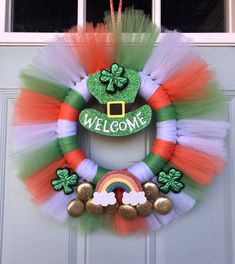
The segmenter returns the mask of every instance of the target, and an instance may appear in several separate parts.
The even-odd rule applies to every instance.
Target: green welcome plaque
[[[94,109],[89,108],[83,110],[80,114],[79,120],[82,126],[91,131],[100,134],[108,136],[127,136],[136,133],[144,128],[149,125],[152,115],[152,110],[148,105],[144,105],[136,110],[128,113],[122,118],[108,118],[106,114],[100,112]]]

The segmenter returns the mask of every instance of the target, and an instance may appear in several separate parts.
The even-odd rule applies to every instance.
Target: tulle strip
[[[61,158],[52,162],[47,166],[41,169],[35,173],[24,179],[24,182],[29,192],[31,193],[32,199],[35,203],[40,204],[44,202],[52,196],[55,192],[53,188],[52,189],[51,181],[57,177],[56,174],[56,170],[59,168],[69,167],[68,166],[65,159]]]
[[[212,72],[208,69],[208,65],[200,58],[198,58],[193,60],[190,64],[187,64],[179,71],[164,83],[163,82],[163,87],[166,91],[171,100],[175,102],[179,102],[193,100],[201,100],[208,96],[208,84],[210,80],[211,80],[213,76]]]
[[[96,174],[98,169],[98,165],[93,162],[92,160],[88,159],[84,159],[77,167],[75,170],[77,174],[81,176],[84,180],[91,182],[92,182]]]
[[[173,210],[179,215],[181,215],[191,210],[194,206],[196,202],[194,199],[182,191],[180,193],[176,193],[170,192],[169,193],[165,195],[170,198],[173,203]]]
[[[162,224],[161,223],[158,219],[154,212],[152,213],[147,217],[146,216],[146,220],[148,225],[148,230],[151,232],[155,232],[161,229],[162,228]]]
[[[87,77],[85,78],[80,82],[78,82],[73,86],[71,86],[72,89],[76,91],[83,97],[86,102],[88,102],[91,96],[90,92],[88,91],[87,84]]]
[[[68,44],[72,44],[75,50],[77,58],[80,62],[84,69],[91,74],[101,70],[110,68],[111,64],[114,63],[114,46],[113,35],[109,33],[106,26],[102,24],[98,24],[95,28],[92,24],[88,24],[83,27],[79,26],[76,26],[71,29],[68,34],[65,34],[64,41]]]
[[[57,121],[60,109],[61,102],[51,97],[40,94],[26,89],[22,89],[20,96],[17,101],[15,105],[13,119],[13,125],[24,125],[48,123],[52,123]]]
[[[153,173],[145,163],[141,161],[128,168],[127,170],[131,173],[142,183],[143,183],[154,177],[154,175]]]
[[[225,161],[201,152],[188,148],[184,147],[180,145],[176,145],[175,150],[172,156],[169,161],[171,163],[184,173],[190,177],[199,184],[204,185],[210,183],[214,176],[218,174],[224,169]]]
[[[150,77],[146,75],[142,72],[140,72],[139,75],[141,79],[141,85],[139,89],[139,93],[141,97],[142,97],[147,101],[152,95],[160,86],[159,85],[156,81],[153,81]]]
[[[159,139],[156,139],[151,149],[151,152],[167,161],[171,156],[175,148],[176,143]]]
[[[107,215],[101,216],[92,216],[85,211],[79,218],[79,220],[75,219],[72,221],[79,221],[80,226],[80,230],[86,234],[88,234],[98,230],[99,229],[103,227],[106,229],[111,229],[111,226],[112,222],[111,217]]]
[[[76,57],[75,49],[70,45],[65,44],[62,40],[58,39],[58,43],[51,43],[43,50],[39,54],[33,61],[33,68],[35,68],[35,75],[40,76],[44,79],[55,82],[64,84],[68,87],[72,87],[76,82],[80,82],[80,80],[86,76],[84,69],[80,66],[79,62]]]
[[[20,75],[21,83],[21,87],[25,88],[33,92],[56,99],[61,102],[63,102],[65,98],[65,97],[68,93],[69,89],[70,88],[60,83],[56,83],[48,80],[36,74],[35,75],[30,68],[26,70],[22,70]]]
[[[62,223],[69,219],[69,216],[67,212],[67,208],[68,204],[71,200],[76,198],[76,193],[73,193],[69,195],[66,195],[62,192],[58,192],[45,202],[40,208],[41,212],[42,212],[54,218],[60,222],[62,222]]]
[[[135,232],[143,232],[147,231],[148,225],[148,224],[145,218],[143,217],[138,217],[135,219],[131,220],[127,220],[122,217],[117,213],[114,215],[113,222],[113,229],[117,234],[125,236]]]
[[[178,131],[177,129],[178,138],[177,140],[179,144],[185,147],[191,148],[209,155],[214,156],[220,159],[226,160],[226,149],[224,145],[224,140],[226,136],[229,125],[227,122],[223,121],[199,120],[177,120],[177,125]]]
[[[177,32],[168,32],[162,38],[157,46],[153,51],[150,57],[144,67],[143,71],[146,75],[150,75],[151,79],[156,80],[160,84],[164,83],[167,80],[174,74],[178,71],[186,64],[190,62],[197,56],[193,49],[189,46],[188,41],[183,35]]]
[[[184,214],[189,211],[193,208],[196,202],[196,201],[189,196],[183,192],[176,194],[175,194],[171,192],[166,195],[170,198],[173,203],[173,207],[171,211],[166,215],[161,215],[156,212],[154,212],[148,217],[147,218],[148,224],[150,231],[156,231],[160,229],[163,225],[167,224],[179,216]]]
[[[201,98],[196,94],[191,96],[191,99],[187,98],[183,99],[186,101],[181,101],[173,102],[173,106],[178,120],[183,119],[189,119],[191,118],[205,120],[212,120],[217,121],[226,120],[228,115],[226,99],[225,98],[223,91],[219,88],[217,82],[212,81],[207,84],[205,91],[205,95],[201,94]]]
[[[47,123],[49,124],[29,125],[14,126],[13,125],[12,130],[14,137],[14,152],[16,153],[20,151],[24,151],[29,150],[36,149],[52,141],[56,140],[57,136],[56,134],[57,124],[55,123]]]
[[[224,139],[226,136],[229,126],[228,122],[222,121],[205,120],[191,119],[184,119],[182,120],[178,120],[177,123],[177,134],[178,136],[199,137],[207,139],[216,138]]]
[[[43,146],[42,146],[38,149],[29,151],[24,153],[19,153],[22,155],[17,155],[16,163],[18,167],[19,172],[19,176],[22,178],[27,177],[43,168],[47,166],[52,162],[62,157],[62,153],[60,148],[59,145],[58,140],[55,140]]]
[[[217,139],[212,137],[212,139],[205,139],[198,137],[190,137],[182,136],[177,138],[177,143],[187,148],[190,148],[218,158],[221,159],[226,160],[227,153],[226,152],[225,144],[223,139]]]
[[[58,138],[69,137],[69,136],[73,136],[77,134],[77,122],[70,121],[61,119],[59,119],[57,123],[57,130]]]
[[[156,125],[156,138],[159,139],[167,141],[173,142],[175,143],[177,138],[176,134],[177,130],[176,125],[176,120],[166,120],[168,121],[157,122]]]
[[[131,69],[138,71],[142,70],[144,65],[148,59],[151,53],[158,35],[158,30],[156,26],[142,10],[137,10],[130,8],[125,10],[122,14],[121,25],[118,25],[116,37],[117,45],[117,52],[115,60],[119,64]],[[110,15],[106,15],[104,20],[108,27],[111,32],[113,31],[113,21]]]

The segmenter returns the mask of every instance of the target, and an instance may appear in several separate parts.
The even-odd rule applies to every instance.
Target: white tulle
[[[178,215],[177,214],[174,210],[174,207],[169,213],[165,215],[161,215],[156,212],[154,212],[154,214],[155,216],[162,225],[163,226],[167,224],[176,218],[177,218]]]
[[[12,132],[14,136],[14,144],[13,144],[15,152],[27,152],[27,150],[31,151],[35,149],[40,148],[45,145],[57,139],[57,135],[56,133],[57,127],[57,123],[47,123],[49,124],[31,125],[21,125],[13,126],[12,128]]]
[[[157,228],[156,231],[161,227],[166,224],[170,222],[179,216],[189,211],[193,208],[197,201],[183,191],[179,193],[174,193],[170,191],[168,194],[164,194],[164,196],[166,196],[172,201],[173,205],[173,207],[171,211],[166,215],[161,215],[154,211],[152,215],[150,215],[150,220],[148,217],[148,222],[150,230],[154,231],[155,229],[154,224],[157,224]],[[158,184],[155,176],[151,180],[151,181],[157,184]]]
[[[80,94],[81,94],[85,101],[88,102],[91,96],[91,95],[87,87],[87,77],[85,78],[80,82],[78,82],[73,86],[71,88],[76,91]]]
[[[178,144],[191,148],[222,159],[226,160],[226,149],[224,144],[224,140],[227,134],[227,131],[229,127],[228,123],[224,121],[198,120],[178,120],[177,123],[177,129],[178,127],[177,134],[178,138],[177,139]]]
[[[183,192],[177,194],[170,192],[166,195],[170,198],[173,203],[173,207],[171,211],[166,215],[161,215],[156,212],[153,212],[147,219],[149,225],[149,229],[153,231],[157,231],[159,229],[164,225],[167,224],[179,216],[191,210],[194,206],[196,202],[192,197]]]
[[[148,228],[150,232],[155,232],[162,228],[162,225],[158,219],[154,212],[152,213],[147,217],[146,218],[148,224]]]
[[[184,65],[195,58],[195,53],[190,46],[187,39],[181,34],[177,32],[169,32],[164,35],[160,41],[157,47],[153,51],[149,59],[145,65],[143,71],[146,75],[150,75],[152,79],[157,81],[160,84],[162,84],[181,68]]]
[[[141,183],[145,182],[154,177],[154,175],[147,165],[143,162],[141,161],[128,168],[127,170],[135,176]]]
[[[178,144],[179,144],[185,147],[191,148],[198,151],[202,152],[209,155],[217,157],[221,159],[226,160],[226,156],[227,156],[225,147],[224,140],[220,139],[205,139],[197,137],[193,137],[181,136],[177,139]]]
[[[65,222],[69,217],[68,213],[67,212],[67,208],[68,204],[71,200],[76,198],[76,194],[74,193],[73,193],[69,195],[65,195],[63,191],[59,191],[61,192],[58,192],[49,199],[42,205],[40,209],[41,211],[42,212],[56,219],[60,222]]]
[[[166,120],[168,121],[157,122],[156,125],[156,138],[168,141],[173,142],[175,143],[177,139],[176,126],[176,120]]]
[[[226,136],[229,126],[228,122],[222,121],[203,120],[189,119],[183,119],[177,121],[177,135],[180,136],[192,136],[204,138],[219,138],[224,139]]]
[[[91,182],[94,178],[96,174],[98,169],[98,165],[93,162],[93,161],[89,159],[85,159],[79,164],[75,171],[76,171],[77,174],[85,180]]]
[[[159,84],[155,81],[154,81],[148,76],[142,72],[140,72],[139,75],[141,79],[141,85],[139,89],[139,93],[141,97],[145,99],[147,101],[152,95],[159,87]]]
[[[76,82],[80,82],[81,78],[85,78],[86,74],[84,70],[80,65],[76,58],[77,58],[74,51],[72,47],[66,45],[61,43],[52,43],[48,45],[45,49],[41,50],[39,54],[33,61],[32,65],[36,70],[35,72],[37,76],[41,73],[43,75],[43,79],[45,79],[57,82],[63,84],[68,87],[72,87]]]
[[[77,122],[73,122],[73,121],[59,119],[57,123],[57,130],[58,138],[60,138],[76,135],[77,133]]]
[[[173,210],[179,215],[181,215],[191,210],[194,206],[196,202],[192,197],[182,191],[179,193],[177,193],[169,192],[166,196],[170,198],[173,203]]]

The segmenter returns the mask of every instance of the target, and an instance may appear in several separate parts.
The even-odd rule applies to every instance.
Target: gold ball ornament
[[[92,201],[92,199],[89,199],[86,203],[86,209],[89,214],[93,216],[99,216],[103,214],[103,210],[104,211],[102,206],[100,205],[95,205]]]
[[[83,201],[87,201],[88,199],[92,198],[94,192],[94,188],[93,188],[92,184],[91,184],[87,182],[80,184],[77,188],[76,192],[79,199]]]
[[[104,208],[104,213],[107,214],[114,214],[118,209],[118,203],[113,204],[115,205],[109,205],[105,207]]]
[[[159,191],[158,187],[155,183],[151,182],[145,182],[147,183],[143,184],[143,189],[145,193],[146,198],[151,201],[155,200],[157,197],[159,193]]]
[[[78,217],[82,215],[84,211],[84,206],[83,202],[78,199],[74,199],[70,201],[67,207],[68,214],[72,217]]]
[[[159,199],[158,197],[154,203],[154,207],[157,213],[162,214],[160,215],[165,215],[169,213],[172,209],[173,203],[172,205],[172,201],[169,198],[165,197],[159,197]]]
[[[135,219],[137,216],[137,212],[135,208],[136,207],[134,207],[130,205],[121,205],[119,208],[119,214],[124,218],[130,220]]]
[[[137,212],[139,216],[145,216],[143,217],[149,216],[152,212],[153,206],[151,202],[150,201],[147,201],[143,204],[138,204],[136,207]]]

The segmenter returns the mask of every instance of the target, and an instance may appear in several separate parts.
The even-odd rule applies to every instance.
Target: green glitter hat
[[[106,111],[105,113],[100,112],[95,109],[89,108],[84,109],[80,114],[79,118],[80,124],[89,130],[102,135],[111,136],[125,136],[133,134],[145,128],[151,122],[152,112],[150,106],[146,104],[136,110],[132,110],[132,103],[135,101],[141,82],[138,72],[123,67],[114,62],[109,70],[105,69],[92,75],[88,78],[87,85],[89,91],[98,101],[101,105],[106,105]]]
[[[111,101],[123,101],[126,103],[132,103],[135,101],[141,81],[138,73],[132,70],[123,67],[118,65],[119,64],[114,63],[109,70],[105,69],[90,76],[87,83],[88,89],[93,96],[98,100],[100,104],[106,104]]]

